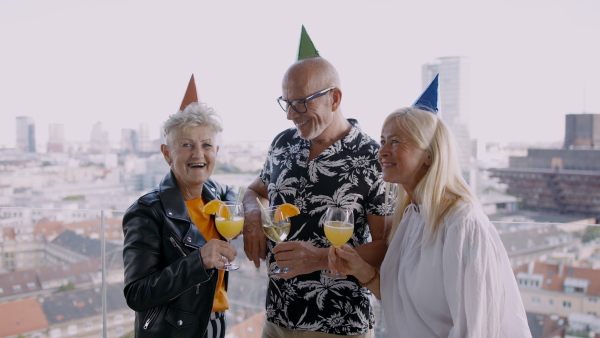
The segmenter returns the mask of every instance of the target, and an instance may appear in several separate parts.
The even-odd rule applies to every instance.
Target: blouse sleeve
[[[500,259],[496,245],[491,235],[490,222],[470,212],[460,212],[451,217],[445,226],[445,237],[443,252],[443,276],[445,292],[453,322],[449,337],[498,337],[500,328],[500,320],[503,307],[503,290],[500,273]]]

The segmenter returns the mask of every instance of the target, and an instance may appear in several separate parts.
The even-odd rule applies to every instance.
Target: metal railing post
[[[106,253],[105,244],[106,240],[105,233],[105,224],[104,209],[101,212],[101,260],[102,282],[101,294],[102,300],[102,323],[103,321],[102,330],[103,338],[107,338],[107,306],[106,302],[107,298],[106,272]]]

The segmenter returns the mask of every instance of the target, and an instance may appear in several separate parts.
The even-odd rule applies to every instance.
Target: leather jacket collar
[[[187,210],[187,208],[173,172],[171,170],[163,179],[159,185],[159,197],[164,208],[165,213],[168,218],[175,219],[187,222],[191,225],[193,224]],[[180,235],[186,246],[200,247],[206,243],[206,240],[194,225],[181,230]],[[217,198],[215,182],[209,179],[203,184],[202,195],[206,203]]]

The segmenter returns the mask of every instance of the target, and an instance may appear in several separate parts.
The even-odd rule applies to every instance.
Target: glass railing
[[[2,316],[0,337],[133,337],[134,312],[128,308],[123,295],[122,211],[35,209],[1,207],[0,212],[0,225],[3,233],[0,239],[0,312]],[[589,336],[590,332],[600,332],[600,324],[596,318],[600,310],[600,227],[586,223],[518,222],[495,221],[511,262],[534,337],[551,336]],[[233,241],[238,253],[236,261],[242,268],[231,273],[228,292],[231,307],[227,314],[227,337],[259,337],[264,323],[264,307],[268,278],[264,263],[258,270],[245,257],[242,238]],[[380,302],[373,298],[376,321],[376,337],[386,337]]]

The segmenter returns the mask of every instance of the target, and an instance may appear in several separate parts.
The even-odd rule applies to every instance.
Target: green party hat
[[[302,24],[302,28],[299,47],[298,54],[298,60],[301,60],[310,57],[320,56],[308,34],[304,26]]]

